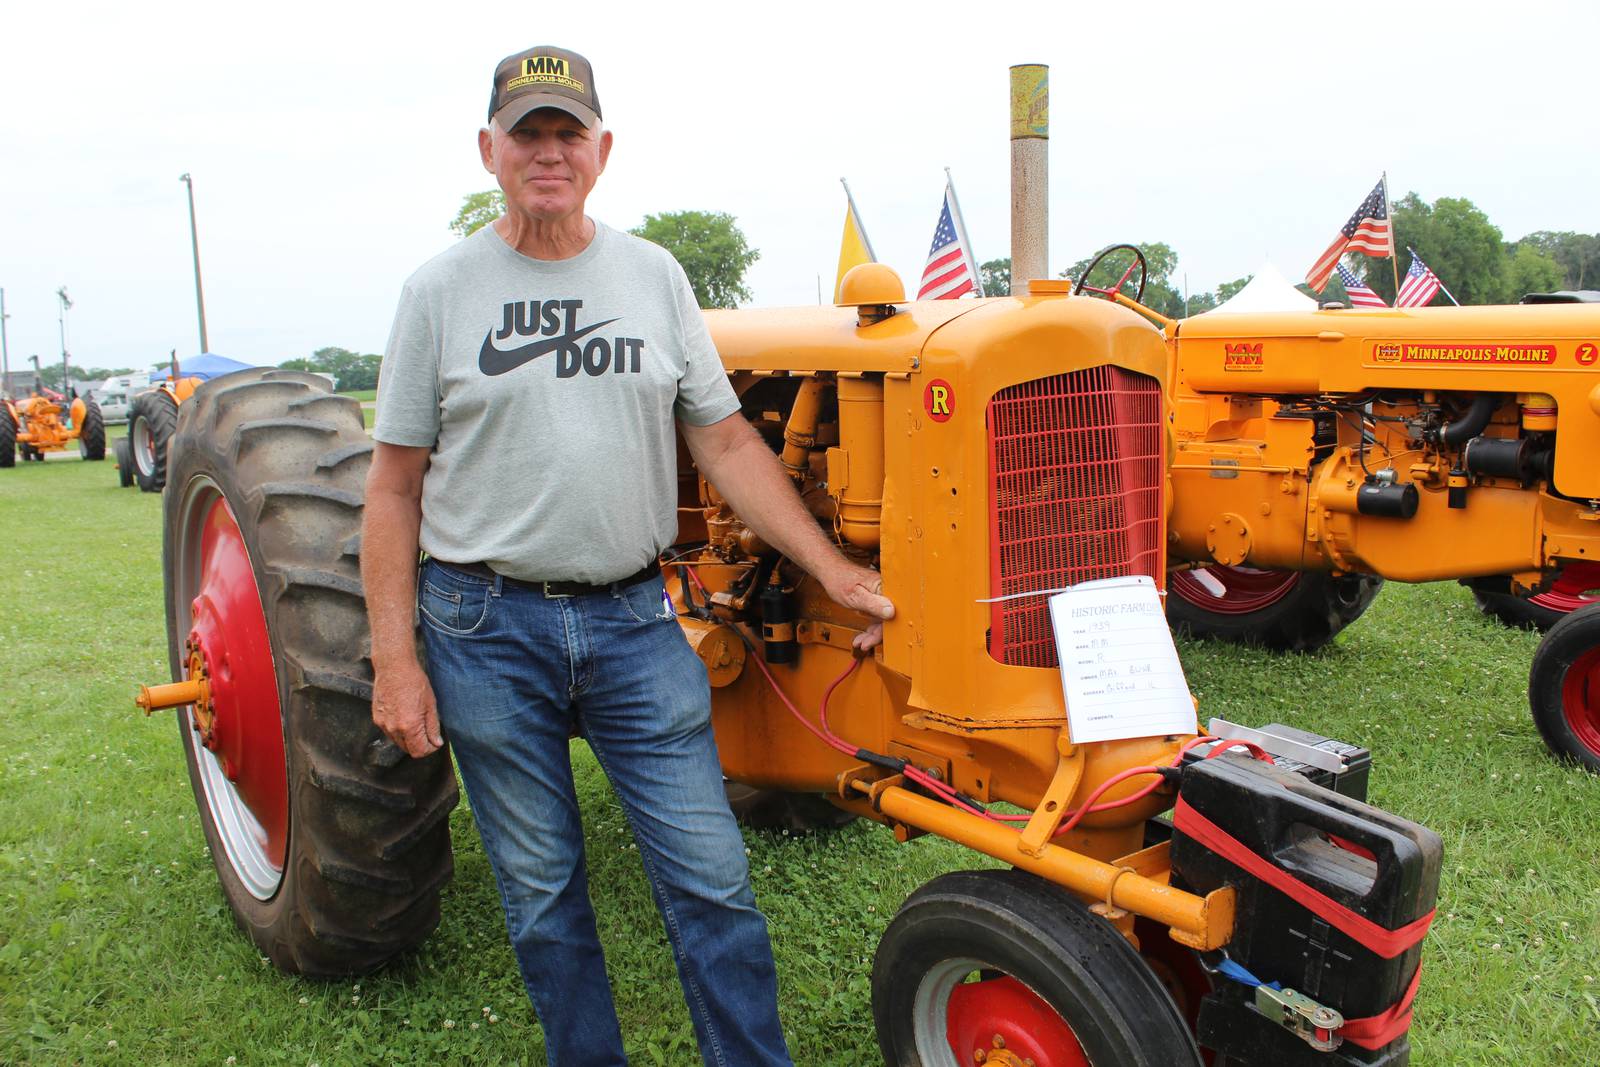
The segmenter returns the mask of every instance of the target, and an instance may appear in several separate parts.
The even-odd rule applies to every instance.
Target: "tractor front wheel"
[[[1600,773],[1600,604],[1574,611],[1551,627],[1536,650],[1530,671],[1529,696],[1533,718],[1547,746],[1556,756],[1569,759],[1592,773]]]
[[[134,485],[134,473],[129,438],[123,437],[115,440],[112,447],[114,459],[117,471],[119,487],[125,488]]]
[[[177,425],[178,405],[175,396],[163,389],[156,389],[136,396],[131,405],[128,436],[134,463],[135,478],[142,492],[161,492],[167,481],[169,447]]]
[[[16,465],[18,425],[9,404],[0,399],[0,468],[12,468]]]
[[[1047,1067],[1199,1067],[1200,1055],[1170,995],[1123,936],[1065,891],[1024,871],[960,871],[934,879],[909,897],[889,926],[877,949],[872,976],[872,1005],[880,1048],[887,1063],[902,1067],[963,1067],[996,1059]]]
[[[457,801],[456,778],[445,750],[414,761],[382,736],[372,722],[368,626],[358,565],[363,488],[372,450],[355,401],[329,393],[323,380],[301,373],[262,368],[208,382],[184,404],[172,448],[163,551],[170,661],[174,679],[205,682],[204,700],[178,709],[178,723],[207,844],[233,915],[263,953],[285,972],[329,976],[366,972],[422,941],[439,922],[439,893],[453,873],[447,818]]]
[[[1333,575],[1326,572],[1271,570],[1213,564],[1204,568],[1171,571],[1168,578],[1167,619],[1174,630],[1201,638],[1214,638],[1281,651],[1311,652],[1324,646],[1368,609],[1382,585],[1382,578],[1359,574]]]
[[[79,434],[79,447],[81,458],[90,461],[101,461],[105,458],[106,448],[106,432],[102,410],[93,397],[85,399],[85,408]]]

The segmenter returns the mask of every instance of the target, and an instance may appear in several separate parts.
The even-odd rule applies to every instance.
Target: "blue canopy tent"
[[[241,370],[250,369],[255,366],[212,353],[203,353],[179,361],[179,372],[182,377],[194,377],[208,380]],[[154,368],[151,375],[153,381],[170,378],[170,362],[163,362]]]

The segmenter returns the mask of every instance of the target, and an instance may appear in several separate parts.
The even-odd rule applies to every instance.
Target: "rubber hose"
[[[1461,418],[1444,426],[1439,434],[1439,439],[1445,446],[1458,447],[1470,439],[1479,435],[1488,424],[1499,404],[1499,395],[1486,393],[1475,396],[1467,413]]]

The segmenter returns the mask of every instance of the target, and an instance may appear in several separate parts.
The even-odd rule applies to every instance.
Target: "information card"
[[[1198,729],[1196,712],[1153,580],[1141,575],[1083,582],[1049,598],[1049,608],[1058,656],[1072,742],[1079,743],[1151,736],[1194,734]]]

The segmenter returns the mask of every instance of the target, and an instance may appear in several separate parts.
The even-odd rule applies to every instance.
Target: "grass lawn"
[[[137,683],[166,680],[159,497],[117,488],[113,465],[70,458],[0,470],[0,679],[0,1061],[45,1064],[542,1064],[539,1040],[502,927],[499,904],[465,803],[453,816],[458,871],[443,897],[443,926],[419,951],[373,977],[327,984],[285,977],[270,969],[233,925],[205,852],[171,712],[146,720],[131,705]],[[1374,802],[1436,829],[1447,845],[1443,887],[1413,1028],[1416,1065],[1600,1064],[1600,868],[1594,848],[1600,780],[1549,760],[1528,717],[1523,685],[1537,638],[1482,619],[1463,588],[1391,586],[1326,655],[1276,658],[1219,645],[1182,644],[1185,665],[1204,712],[1254,724],[1283,720],[1375,749]],[[822,838],[748,835],[756,888],[772,924],[791,1048],[802,1067],[878,1063],[867,989],[872,950],[897,905],[915,886],[943,871],[981,864],[976,856],[929,837],[901,847],[883,829],[859,823]],[[574,746],[602,935],[633,1062],[676,1066],[698,1062],[668,951],[619,808],[582,744]]]
[[[341,395],[350,396],[362,402],[374,401],[376,397],[376,389],[368,389],[366,390],[345,390],[341,391]]]

